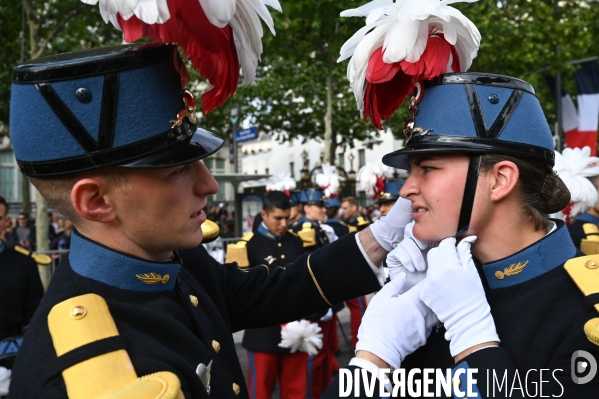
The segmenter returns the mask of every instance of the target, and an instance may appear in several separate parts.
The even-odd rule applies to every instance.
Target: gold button
[[[282,245],[279,241],[278,246],[278,247],[282,247]]]
[[[240,386],[238,384],[234,383],[233,384],[233,392],[234,392],[236,396],[238,396],[241,390]]]
[[[219,352],[221,347],[219,342],[215,340],[212,341],[212,346],[214,350],[218,355]]]
[[[283,254],[279,257],[281,257],[281,259],[285,259],[285,255]]]
[[[190,300],[192,304],[195,308],[197,308],[199,301],[198,303],[198,299],[197,297],[193,295],[189,295]]]
[[[585,263],[585,266],[590,269],[597,269],[599,267],[599,263],[594,260],[590,260]]]
[[[500,280],[504,279],[504,273],[501,271],[496,271],[495,273],[495,277]]]
[[[71,310],[70,315],[73,319],[79,319],[83,318],[86,314],[86,308],[82,306],[76,306]]]

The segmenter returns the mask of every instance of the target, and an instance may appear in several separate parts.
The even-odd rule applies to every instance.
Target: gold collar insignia
[[[164,275],[164,277],[159,274],[152,272],[151,273],[143,274],[136,274],[136,277],[144,283],[149,285],[154,284],[160,283],[165,284],[169,281],[170,276],[167,274]]]

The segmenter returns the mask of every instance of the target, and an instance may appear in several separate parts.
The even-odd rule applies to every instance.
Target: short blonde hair
[[[29,181],[33,184],[46,201],[55,208],[75,225],[80,224],[83,220],[72,205],[71,201],[71,191],[76,182],[86,177],[98,177],[106,179],[112,184],[119,186],[126,184],[129,174],[129,169],[117,167],[106,167],[100,169],[76,174],[49,178],[44,178],[28,177]]]

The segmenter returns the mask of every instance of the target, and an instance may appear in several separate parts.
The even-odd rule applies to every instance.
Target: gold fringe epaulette
[[[249,259],[246,244],[254,237],[254,233],[248,231],[241,239],[241,240],[234,244],[227,244],[227,252],[226,256],[225,263],[232,263],[236,262],[240,268],[245,268],[249,267]]]
[[[62,373],[68,397],[72,399],[92,398],[117,399],[133,398],[146,399],[183,399],[179,378],[174,373],[163,371],[138,377],[126,349],[118,349],[88,358],[65,369]],[[63,301],[54,306],[48,315],[47,321],[54,348],[58,357],[91,343],[118,336],[119,332],[104,299],[96,294],[86,294]]]
[[[580,250],[586,255],[590,255],[599,254],[599,228],[596,224],[590,223],[585,223],[582,227],[586,237],[581,240]]]
[[[360,230],[361,229],[369,225],[370,223],[371,222],[367,220],[363,217],[358,217],[357,220],[357,226]]]
[[[304,222],[302,225],[302,229],[298,233],[299,237],[303,240],[303,247],[310,247],[316,245],[316,232],[311,222]]]
[[[599,293],[599,255],[591,255],[570,259],[564,266],[570,276],[585,296]],[[594,318],[586,322],[584,326],[584,331],[589,341],[599,346],[599,318]],[[595,303],[594,307],[599,313],[599,303]]]

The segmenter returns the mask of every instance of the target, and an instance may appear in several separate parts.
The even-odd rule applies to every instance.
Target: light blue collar
[[[595,224],[599,225],[599,218],[596,217],[587,213],[583,213],[577,217],[577,220],[579,220]]]
[[[482,269],[485,275],[490,288],[495,289],[509,287],[526,282],[542,275],[557,267],[561,266],[568,260],[576,256],[576,250],[564,222],[560,220],[553,220],[557,225],[556,230],[549,234],[547,236],[515,254],[503,259],[490,263],[482,265]]]
[[[278,241],[282,238],[281,237],[274,234],[268,229],[264,223],[261,223],[259,227],[258,228],[258,232],[260,233],[267,238],[273,241]]]
[[[71,245],[69,253],[69,261],[72,269],[79,275],[120,289],[143,292],[151,292],[172,291],[177,281],[182,262],[177,253],[173,261],[159,262],[153,262],[115,251],[80,235],[77,231],[73,230],[71,237]]]
[[[343,222],[337,218],[329,218],[331,219],[327,219],[325,223],[337,223],[339,224]]]

